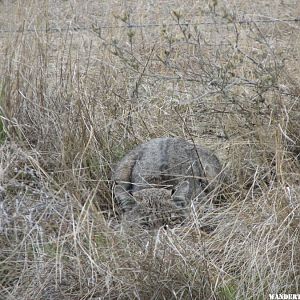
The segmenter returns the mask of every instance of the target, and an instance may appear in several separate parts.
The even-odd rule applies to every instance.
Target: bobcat
[[[173,198],[171,192],[173,191],[162,188],[147,188],[137,191],[132,194],[132,198],[137,203],[133,203],[132,208],[125,213],[123,219],[126,222],[130,222],[143,228],[150,229],[156,228],[168,225],[171,226],[177,225],[183,223],[187,215],[187,211],[185,207],[180,207],[175,204],[172,200]]]
[[[183,222],[187,215],[189,205],[192,199],[197,199],[200,201],[204,198],[206,194],[214,189],[218,183],[222,169],[221,165],[217,157],[210,151],[198,145],[194,145],[183,139],[177,138],[163,138],[153,139],[138,146],[127,154],[117,165],[114,171],[112,179],[115,183],[114,190],[115,199],[123,212],[123,219],[137,223],[145,227],[152,228],[159,227],[163,225],[171,225]]]

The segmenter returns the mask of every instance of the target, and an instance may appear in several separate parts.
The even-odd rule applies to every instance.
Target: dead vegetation
[[[2,299],[265,299],[269,293],[299,293],[300,266],[299,247],[300,194],[299,155],[300,150],[299,23],[278,20],[294,19],[300,7],[298,1],[240,1],[237,7],[233,1],[126,1],[122,4],[112,1],[25,1],[5,1],[0,1],[0,100],[1,112],[0,135],[1,144],[0,197],[0,293]],[[209,212],[194,211],[187,226],[170,229],[162,229],[155,233],[135,231],[128,233],[118,227],[111,192],[110,174],[115,162],[136,144],[158,136],[179,136],[202,143],[215,151],[224,164],[231,179],[222,196],[223,202]],[[204,225],[215,229],[211,234],[205,234],[201,229]],[[211,201],[218,197],[212,192]],[[136,24],[151,24],[144,27]]]

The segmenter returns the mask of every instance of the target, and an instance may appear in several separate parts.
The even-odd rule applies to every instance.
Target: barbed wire
[[[273,23],[296,22],[300,22],[300,16],[295,18],[285,19],[274,19],[244,20],[240,20],[228,22],[214,22],[210,21],[204,22],[190,22],[192,23],[187,22],[169,23],[160,23],[138,24],[130,23],[122,25],[105,25],[77,26],[71,26],[59,28],[55,27],[44,28],[40,29],[34,28],[9,29],[0,29],[0,33],[22,33],[27,32],[31,33],[38,32],[47,32],[51,33],[69,31],[92,31],[110,29],[120,29],[124,28],[131,29],[138,28],[164,27],[187,26],[194,26],[209,25],[222,26],[236,24],[244,25],[259,23]]]

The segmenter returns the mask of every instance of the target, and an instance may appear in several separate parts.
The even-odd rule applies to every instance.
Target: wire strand
[[[28,33],[35,32],[52,32],[75,31],[73,32],[80,31],[88,31],[86,30],[92,31],[106,29],[128,28],[126,29],[138,28],[164,27],[187,26],[215,25],[220,26],[238,24],[242,25],[246,24],[246,25],[250,24],[259,23],[272,23],[295,22],[300,22],[300,17],[295,18],[287,19],[279,19],[257,20],[244,20],[234,21],[230,23],[228,22],[204,22],[190,23],[186,22],[180,23],[170,23],[166,24],[162,23],[162,24],[157,23],[143,24],[137,24],[115,25],[117,26],[109,25],[93,26],[85,27],[87,26],[82,27],[78,26],[70,27],[57,28],[53,27],[53,28],[38,29],[34,28],[16,29],[13,30],[9,29],[0,29],[0,33],[19,33],[30,32]]]

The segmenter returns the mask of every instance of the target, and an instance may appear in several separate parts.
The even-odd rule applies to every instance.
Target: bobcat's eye
[[[139,219],[140,226],[145,229],[149,228],[149,219],[147,217],[143,217]]]

